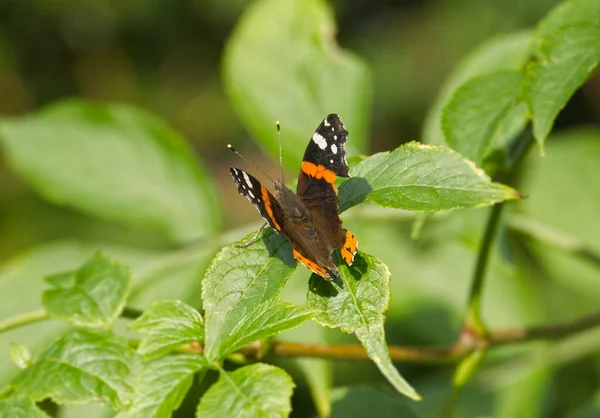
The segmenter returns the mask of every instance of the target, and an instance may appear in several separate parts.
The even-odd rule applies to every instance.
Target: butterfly
[[[349,177],[349,170],[346,158],[345,143],[349,135],[338,114],[329,114],[316,129],[309,142],[302,161],[295,193],[280,181],[273,181],[275,188],[275,196],[270,192],[253,176],[238,168],[230,167],[230,171],[239,193],[250,201],[269,225],[280,235],[288,238],[292,246],[294,258],[315,273],[327,280],[340,276],[332,257],[333,250],[339,249],[342,257],[349,266],[353,263],[358,243],[353,234],[342,227],[342,222],[339,217],[339,202],[337,189],[335,185],[336,176]]]

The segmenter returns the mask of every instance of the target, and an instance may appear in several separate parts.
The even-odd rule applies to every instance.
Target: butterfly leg
[[[262,226],[257,232],[252,239],[245,243],[244,244],[236,245],[237,248],[243,248],[247,247],[252,244],[256,242],[258,237],[262,231],[267,225],[267,222],[265,222]]]

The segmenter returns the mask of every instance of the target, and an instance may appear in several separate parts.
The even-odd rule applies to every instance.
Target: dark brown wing
[[[343,228],[339,215],[339,203],[335,180],[337,175],[348,177],[348,167],[345,156],[346,155],[344,146],[348,133],[337,115],[332,114],[327,116],[314,133],[306,150],[299,176],[297,190],[297,195],[307,207],[311,215],[312,222],[318,232],[322,242],[327,246],[330,253],[337,248],[342,249],[342,255],[348,264],[352,263],[357,246],[357,242],[353,235]]]

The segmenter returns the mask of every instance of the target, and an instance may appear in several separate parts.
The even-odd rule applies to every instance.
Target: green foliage
[[[344,265],[339,266],[343,286],[336,286],[335,282],[327,282],[319,276],[313,274],[309,283],[309,292],[307,296],[307,305],[319,312],[315,315],[315,320],[325,326],[339,328],[345,332],[354,333],[363,345],[367,353],[384,375],[398,391],[415,400],[420,400],[420,396],[416,392],[400,375],[390,359],[385,339],[384,326],[385,312],[388,308],[390,297],[389,287],[390,273],[385,264],[375,258],[359,251],[356,256],[353,264],[350,269]]]
[[[178,408],[196,407],[196,416],[289,416],[294,388],[302,373],[321,415],[344,416],[428,416],[439,411],[444,403],[438,381],[448,390],[451,376],[400,372],[392,362],[387,342],[445,344],[457,336],[463,315],[474,244],[473,231],[481,230],[477,211],[459,212],[520,199],[522,191],[544,197],[543,204],[526,202],[504,207],[550,223],[560,222],[591,243],[589,248],[572,239],[560,249],[597,264],[598,234],[590,221],[598,212],[585,203],[597,198],[597,129],[557,137],[562,145],[547,144],[548,158],[539,170],[545,180],[531,183],[527,171],[520,185],[494,182],[516,172],[528,145],[527,124],[540,145],[544,145],[557,117],[575,91],[596,73],[600,62],[600,7],[597,0],[574,0],[561,3],[531,30],[506,34],[484,43],[465,59],[443,85],[423,127],[423,143],[412,142],[372,155],[355,155],[368,149],[372,83],[370,71],[363,61],[335,44],[333,15],[323,0],[259,0],[248,7],[228,41],[223,56],[222,77],[231,105],[249,132],[269,151],[277,149],[272,121],[281,120],[286,161],[298,161],[316,124],[329,112],[341,113],[350,133],[348,148],[351,178],[339,183],[340,212],[361,205],[345,215],[345,222],[371,255],[360,251],[351,267],[339,262],[340,278],[329,282],[313,274],[306,285],[307,269],[297,267],[289,241],[267,228],[248,246],[254,232],[241,239],[241,230],[223,231],[213,180],[181,137],[159,119],[130,106],[64,101],[27,116],[0,119],[0,146],[13,171],[44,199],[96,218],[162,233],[164,244],[152,251],[91,241],[86,245],[68,242],[41,245],[0,266],[0,293],[7,296],[0,305],[1,331],[50,317],[75,327],[67,330],[53,321],[33,326],[35,333],[1,335],[6,355],[0,359],[1,383],[11,382],[0,394],[0,416],[47,416],[34,403],[48,399],[62,407],[97,402],[109,407],[118,417],[171,417]],[[481,248],[491,247],[492,259],[475,276],[493,289],[481,298],[483,325],[492,328],[564,318],[549,315],[540,299],[561,299],[560,316],[596,308],[597,271],[547,251],[541,244],[561,239],[522,219],[536,244],[501,233],[502,254],[487,235]],[[454,390],[476,385],[491,408],[472,407],[473,392],[457,416],[536,416],[545,412],[544,393],[554,377],[554,347],[488,352],[486,336],[461,335],[486,342],[461,357],[453,377]],[[333,382],[362,381],[364,371],[354,364],[345,379],[333,379],[331,362],[302,360],[285,369],[266,364],[279,354],[273,339],[284,335],[306,344],[316,335],[329,343],[356,337],[370,360],[391,393],[360,387],[332,388]],[[399,222],[379,215],[406,212],[379,211],[367,202],[391,209],[418,212],[453,212],[418,220],[419,244],[409,243]],[[562,349],[565,360],[592,357],[597,340]],[[566,288],[542,286],[526,275],[537,269]],[[589,411],[597,411],[597,394],[588,390]],[[135,317],[127,332],[116,319]],[[516,384],[509,365],[520,369],[523,375]],[[587,199],[582,201],[573,184],[580,185]],[[287,300],[293,273],[293,303]],[[39,316],[16,316],[29,309]],[[144,309],[136,316],[126,305]],[[506,225],[519,226],[509,214]],[[474,382],[483,367],[483,383]]]
[[[39,193],[50,201],[71,207],[91,215],[135,226],[144,226],[157,229],[176,242],[185,242],[214,233],[219,225],[212,184],[182,138],[159,119],[138,109],[122,105],[103,105],[74,101],[66,101],[49,107],[34,115],[12,119],[3,119],[0,123],[0,139],[12,167]]]
[[[361,60],[349,53],[343,51],[333,42],[335,26],[331,12],[323,0],[260,0],[252,5],[240,21],[226,48],[223,65],[224,83],[233,106],[241,119],[251,133],[276,156],[277,148],[274,121],[279,120],[282,125],[282,135],[285,139],[285,161],[299,161],[314,128],[328,113],[339,113],[352,136],[347,145],[351,155],[365,150],[371,101],[371,79],[368,69]]]
[[[24,344],[10,343],[10,354],[13,361],[18,367],[22,369],[27,367],[30,365],[32,356],[28,348]]]
[[[198,375],[200,381],[208,367],[203,357],[196,355],[177,354],[165,356],[145,362],[137,373],[135,380],[133,397],[126,411],[121,414],[119,418],[165,417],[170,415],[172,411],[178,408],[192,384],[194,374]]]
[[[135,354],[124,338],[109,334],[81,330],[67,333],[43,348],[35,357],[31,365],[19,374],[12,383],[16,390],[38,401],[51,397],[57,404],[67,403],[80,403],[98,400],[120,410],[125,404],[133,389],[132,374]]]
[[[0,399],[0,416],[4,416],[14,418],[49,418],[49,415],[40,410],[30,398],[22,395],[14,395],[4,399]]]
[[[158,300],[148,307],[141,316],[130,324],[130,328],[143,335],[138,348],[138,353],[148,359],[168,353],[172,350],[185,344],[196,342],[200,343],[204,341],[204,324],[201,315],[193,308],[180,301],[174,301]]]
[[[336,389],[332,396],[333,402],[332,418],[359,418],[369,416],[384,418],[394,418],[398,417],[409,418],[415,418],[417,416],[406,403],[403,399],[372,387],[364,386],[358,386],[354,387],[344,387]]]
[[[110,327],[120,315],[130,291],[131,283],[131,275],[127,267],[100,254],[96,255],[76,271],[47,277],[46,281],[52,285],[52,289],[44,291],[42,299],[42,304],[51,316],[67,321],[79,326],[92,327]]]
[[[534,133],[539,143],[543,144],[558,114],[578,87],[582,85],[586,80],[597,68],[600,62],[600,27],[588,25],[571,25],[563,28],[540,40],[539,62],[532,62],[528,69],[524,89],[524,94],[528,103],[534,128]]]
[[[242,418],[263,417],[286,417],[291,410],[290,400],[294,384],[289,375],[279,368],[265,364],[256,364],[243,367],[231,372],[222,371],[218,381],[206,393],[198,406],[196,417],[200,418],[209,417],[222,417],[225,410],[228,415]]]
[[[471,79],[462,85],[455,93],[452,99],[445,108],[442,117],[442,124],[448,144],[454,149],[477,164],[481,164],[493,141],[495,133],[500,130],[502,125],[512,125],[516,122],[521,124],[516,131],[521,131],[525,125],[525,119],[521,113],[513,114],[511,111],[518,106],[523,75],[515,71],[507,71],[505,72],[497,72]],[[509,130],[507,135],[508,139],[513,139],[514,133]]]
[[[437,211],[487,206],[505,200],[516,199],[520,196],[516,191],[506,186],[491,182],[488,176],[471,162],[449,148],[415,143],[408,143],[391,152],[378,153],[364,160],[350,170],[351,178],[340,186],[340,210],[343,211],[365,200],[374,202],[382,206],[417,211]]]
[[[276,234],[272,230],[262,234],[261,239],[257,244],[244,248],[236,247],[247,242],[254,234],[247,237],[222,249],[209,267],[203,280],[203,288],[202,297],[205,309],[206,338],[205,343],[205,356],[212,361],[223,359],[229,353],[227,341],[230,337],[231,330],[238,325],[251,320],[256,308],[279,294],[286,280],[291,274],[295,263],[290,250],[289,242]],[[237,338],[246,338],[241,333]]]

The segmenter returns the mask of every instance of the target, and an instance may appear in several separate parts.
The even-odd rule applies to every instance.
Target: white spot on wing
[[[248,190],[248,194],[254,199],[255,197],[251,190]]]
[[[337,146],[335,145],[337,144],[332,144],[331,147],[331,152],[332,150],[333,154],[337,154],[338,150]]]
[[[333,159],[332,159],[330,159],[330,163],[332,163],[333,165],[334,161]]]
[[[312,139],[319,147],[319,148],[323,150],[324,149],[327,147],[327,142],[325,138],[321,135],[319,133],[315,132],[313,135]]]
[[[334,140],[337,140],[337,135],[334,135]]]
[[[243,172],[243,176],[246,182],[246,183],[251,190],[252,188],[252,184],[248,175],[246,172]]]
[[[324,119],[323,123],[325,124],[323,125],[329,127],[330,125],[330,124],[327,119]]]

